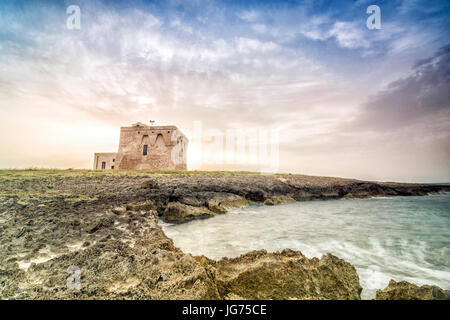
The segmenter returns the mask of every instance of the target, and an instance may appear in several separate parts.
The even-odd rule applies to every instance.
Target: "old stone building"
[[[188,140],[180,130],[175,126],[149,126],[139,122],[131,126],[120,128],[120,137],[118,153],[94,153],[94,170],[109,169],[165,169],[186,170],[186,156]]]

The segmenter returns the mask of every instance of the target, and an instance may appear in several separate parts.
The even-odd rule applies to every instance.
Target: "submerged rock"
[[[444,290],[439,287],[435,286],[428,285],[418,286],[405,281],[396,282],[395,280],[390,280],[389,284],[385,289],[381,290],[377,290],[375,300],[450,300],[450,293],[448,290]]]

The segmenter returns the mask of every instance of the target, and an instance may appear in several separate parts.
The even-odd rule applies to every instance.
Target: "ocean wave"
[[[206,221],[195,221],[183,224],[164,227],[166,232],[183,251],[195,254],[203,254],[215,260],[225,256],[234,257],[252,250],[263,249],[270,251],[276,251],[288,248],[301,251],[307,257],[319,257],[328,252],[353,264],[358,272],[363,290],[362,297],[366,299],[374,298],[377,289],[385,288],[391,278],[397,281],[404,280],[420,285],[425,284],[435,284],[445,289],[450,288],[450,257],[449,253],[450,219],[448,212],[450,197],[439,195],[435,197],[376,197],[367,201],[343,201],[299,202],[286,206],[250,206],[236,210],[229,214],[216,216]]]

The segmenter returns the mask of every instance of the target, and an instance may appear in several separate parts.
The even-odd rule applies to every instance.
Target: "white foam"
[[[353,264],[357,270],[363,290],[362,297],[366,299],[374,298],[376,290],[385,288],[391,279],[398,281],[405,280],[419,285],[426,284],[435,284],[447,290],[450,286],[450,263],[449,248],[441,245],[450,237],[449,228],[444,227],[450,224],[449,218],[443,210],[450,204],[450,197],[440,194],[431,200],[427,197],[389,197],[343,201],[322,201],[300,202],[276,206],[250,206],[205,220],[200,220],[178,225],[162,225],[166,234],[174,240],[175,244],[186,252],[205,255],[217,260],[223,256],[233,257],[249,251],[263,248],[269,251],[276,251],[288,248],[301,251],[307,257],[319,257],[328,252]]]

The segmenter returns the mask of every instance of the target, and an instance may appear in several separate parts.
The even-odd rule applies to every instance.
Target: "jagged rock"
[[[179,200],[179,202],[187,205],[199,207],[204,206],[206,205],[205,200],[197,197],[189,196],[187,197],[183,197],[183,198]]]
[[[155,205],[154,204],[151,200],[148,200],[142,203],[131,203],[126,206],[126,210],[129,211],[135,211],[137,212],[142,210],[143,211],[149,211],[155,209]]]
[[[331,255],[326,255],[320,259],[308,259],[299,252],[290,250],[268,254],[265,250],[251,252],[238,258],[215,261],[202,256],[197,257],[181,252],[164,233],[159,225],[156,211],[150,211],[147,216],[129,216],[140,219],[138,228],[131,228],[126,215],[115,216],[119,225],[128,227],[131,233],[116,234],[117,227],[106,218],[100,220],[101,227],[91,236],[99,234],[97,243],[86,245],[75,252],[67,252],[42,263],[33,264],[25,271],[18,268],[15,260],[3,265],[3,275],[0,271],[0,280],[4,284],[0,289],[0,299],[175,299],[358,299],[361,288],[354,268],[346,262]],[[68,266],[75,266],[82,272],[80,291],[67,288]],[[182,204],[172,203],[177,207]]]
[[[162,216],[164,222],[182,222],[194,219],[195,218],[206,218],[215,214],[205,207],[196,207],[187,205],[177,202],[169,202]]]
[[[208,208],[212,211],[216,213],[226,213],[228,209],[233,208],[239,208],[251,202],[241,196],[229,193],[216,193],[212,198],[206,201]]]
[[[110,217],[105,217],[107,218],[102,218],[97,222],[90,228],[89,228],[88,232],[91,233],[97,232],[99,229],[103,228],[107,228],[113,225],[114,221],[115,220]]]
[[[153,189],[158,188],[158,184],[157,181],[153,180],[148,180],[150,181],[145,181],[141,183],[141,188],[144,189]]]
[[[308,259],[301,252],[286,249],[281,252],[268,253],[264,250],[250,252],[233,259],[225,258],[215,263],[218,289],[221,296],[226,297],[241,297],[245,299],[359,299],[362,288],[359,283],[359,278],[354,267],[349,263],[330,254],[325,255],[320,259],[316,258]]]
[[[245,299],[239,296],[234,294],[235,293],[230,293],[223,297],[224,300],[245,300]]]
[[[126,212],[126,208],[124,207],[116,207],[112,209],[112,211],[113,213],[118,215],[123,214]]]
[[[361,198],[374,196],[419,195],[431,192],[450,190],[450,186],[437,185],[382,183],[338,178],[305,176],[301,175],[262,175],[221,173],[219,174],[170,175],[154,175],[153,182],[158,184],[158,188],[140,189],[137,193],[140,197],[152,200],[156,204],[158,212],[162,215],[168,203],[176,202],[195,207],[205,207],[215,213],[223,213],[227,211],[226,206],[220,204],[219,198],[225,196],[230,198],[232,194],[248,201],[265,202],[270,205],[294,200],[298,201],[320,199]],[[238,202],[239,206],[243,204]],[[203,215],[202,218],[208,217]]]
[[[70,178],[63,172],[49,175],[48,179],[30,179],[28,172],[22,177],[1,180],[0,185],[14,194],[0,196],[0,210],[2,218],[0,229],[0,299],[240,299],[263,298],[286,299],[358,299],[360,290],[354,268],[344,261],[330,255],[320,258],[307,259],[298,252],[286,250],[280,253],[250,253],[239,258],[214,261],[205,257],[195,257],[176,248],[158,224],[158,213],[182,221],[197,217],[208,217],[226,207],[218,197],[232,197],[238,204],[244,200],[263,201],[268,198],[281,195],[292,196],[295,200],[324,199],[331,197],[342,197],[350,193],[356,196],[411,195],[450,190],[450,186],[377,183],[346,179],[292,175],[203,174],[150,174],[146,175],[105,173],[100,179],[85,173],[70,173]],[[81,271],[81,290],[72,290],[67,287],[69,266],[78,266]],[[64,201],[71,195],[88,195],[97,201]],[[150,179],[158,184],[143,189],[140,184]],[[42,192],[50,182],[53,186],[52,193]],[[149,204],[144,202],[151,199],[158,212]],[[25,209],[20,200],[28,203]],[[29,180],[27,188],[22,185]],[[130,203],[128,212],[125,203]]]
[[[377,290],[375,300],[450,300],[450,293],[448,290],[444,290],[439,287],[435,286],[428,285],[418,286],[405,281],[396,282],[395,280],[390,280],[389,284],[385,289],[381,290]]]

